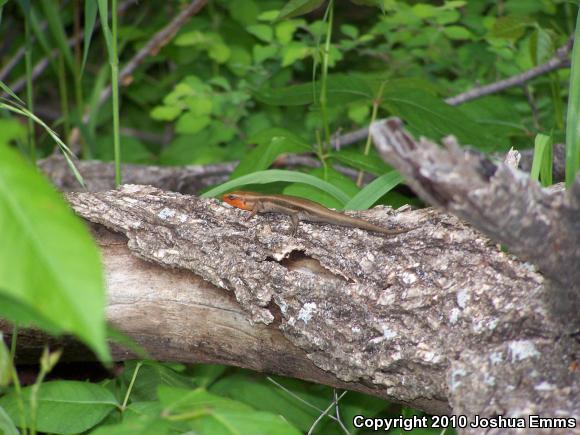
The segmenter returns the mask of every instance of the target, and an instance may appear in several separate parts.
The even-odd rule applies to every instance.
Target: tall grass
[[[570,75],[570,85],[568,105],[566,132],[566,186],[571,186],[580,167],[580,7],[577,13],[577,17],[574,38],[574,46],[572,52],[572,61]]]

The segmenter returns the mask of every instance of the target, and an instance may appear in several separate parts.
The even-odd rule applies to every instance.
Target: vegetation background
[[[303,196],[333,208],[361,209],[377,204],[421,204],[402,183],[401,177],[377,156],[364,129],[356,141],[344,133],[367,127],[371,121],[392,115],[402,118],[413,133],[439,140],[450,133],[479,152],[491,153],[536,147],[532,176],[552,185],[552,143],[566,142],[566,178],[569,185],[580,164],[580,72],[564,60],[533,80],[464,102],[451,99],[470,89],[521,74],[554,59],[577,29],[578,2],[559,0],[456,0],[425,2],[410,0],[310,0],[108,1],[0,0],[0,84],[3,93],[0,105],[0,315],[18,328],[33,324],[52,334],[71,333],[87,344],[102,362],[110,360],[105,338],[122,339],[104,323],[105,294],[98,252],[84,227],[33,164],[55,153],[65,154],[81,185],[83,176],[75,170],[75,158],[111,161],[117,169],[117,183],[122,183],[121,162],[154,165],[199,165],[239,161],[229,183],[205,193],[210,197],[235,186]],[[15,339],[9,348],[0,339],[0,433],[31,433],[170,433],[194,430],[200,433],[366,433],[351,424],[354,414],[376,417],[422,415],[415,411],[368,396],[223,366],[170,364],[146,360],[128,362],[104,378],[93,375],[79,381],[78,366],[49,377],[61,353],[45,350],[33,382],[24,382],[24,368],[14,366]],[[319,164],[303,166],[296,157],[306,154],[315,157]],[[441,429],[416,429],[411,433],[441,433]],[[271,170],[272,166],[291,166],[293,170]],[[375,180],[365,187],[369,175]]]

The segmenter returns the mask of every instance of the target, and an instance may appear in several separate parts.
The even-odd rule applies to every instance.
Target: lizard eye
[[[230,194],[229,196],[228,194],[228,199],[231,200],[235,200],[235,195]]]

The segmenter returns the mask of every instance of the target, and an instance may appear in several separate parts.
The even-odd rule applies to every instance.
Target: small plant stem
[[[66,71],[64,57],[61,53],[58,57],[58,72],[59,88],[61,108],[63,116],[63,137],[66,142],[70,136],[70,120],[69,115],[68,96],[66,80]]]
[[[23,400],[21,387],[19,378],[14,364],[18,331],[18,325],[15,323],[13,327],[11,340],[10,357],[10,366],[11,374],[15,392],[17,405],[19,414],[19,422],[23,435],[26,435],[28,432],[26,428],[26,419]]]
[[[378,114],[378,110],[381,102],[384,89],[386,82],[383,82],[380,87],[376,97],[373,103],[370,124],[374,123],[376,121]],[[369,154],[372,140],[369,128],[369,132],[367,135],[364,152],[365,156]],[[362,185],[364,175],[364,171],[360,170],[358,174],[356,183],[359,189]]]
[[[329,55],[330,51],[333,21],[333,16],[334,0],[330,0],[328,7],[328,17],[325,43],[323,52],[322,61],[321,91],[319,100],[322,120],[325,134],[324,142],[326,147],[330,147],[331,141],[330,128],[328,119],[327,104],[328,104],[327,97],[327,89],[328,67]]]
[[[140,361],[136,366],[133,374],[128,388],[121,408],[121,412],[124,412],[127,406],[128,401],[138,373],[143,363]]]
[[[34,111],[33,100],[32,69],[32,48],[31,21],[30,12],[28,11],[24,11],[25,19],[25,41],[26,46],[25,57],[26,79],[26,94],[28,110],[32,112]],[[34,122],[29,117],[27,122],[28,130],[28,141],[29,157],[32,163],[36,164],[36,150],[34,130]]]
[[[113,106],[113,119],[114,141],[115,176],[116,185],[118,186],[122,183],[121,166],[121,155],[119,129],[119,94],[118,71],[117,34],[117,0],[112,0],[111,14],[112,18],[112,50],[110,62],[111,64],[112,100]]]

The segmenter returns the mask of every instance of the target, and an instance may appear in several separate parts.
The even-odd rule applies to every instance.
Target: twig
[[[333,406],[337,405],[340,400],[345,396],[348,391],[344,391],[339,397],[334,399],[331,403],[319,416],[314,422],[308,432],[308,435],[311,435],[318,424],[322,419],[323,417],[329,413]]]
[[[444,100],[451,105],[457,105],[494,93],[504,90],[508,88],[520,85],[534,78],[545,74],[560,68],[568,67],[570,63],[568,56],[571,50],[574,38],[570,37],[565,45],[559,48],[554,56],[549,60],[543,64],[539,65],[524,72],[511,77],[485,86],[477,87],[453,97]]]

